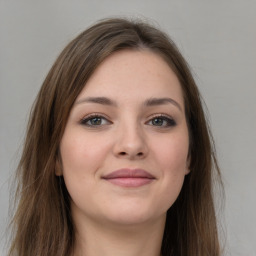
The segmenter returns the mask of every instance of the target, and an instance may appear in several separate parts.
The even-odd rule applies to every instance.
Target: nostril
[[[124,151],[120,151],[119,153],[118,151],[118,156],[121,157],[128,157],[135,158],[133,157],[137,158],[135,157],[141,158],[145,156],[143,155],[145,155],[143,151],[140,151],[136,153],[137,152],[132,153],[134,152]]]

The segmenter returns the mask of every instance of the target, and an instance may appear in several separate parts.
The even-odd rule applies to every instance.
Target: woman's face
[[[188,172],[188,151],[189,145],[188,130],[185,117],[182,89],[176,76],[164,60],[156,54],[146,50],[138,51],[124,50],[113,54],[104,61],[95,71],[76,100],[70,114],[60,146],[62,165],[62,171],[67,189],[71,198],[72,215],[76,223],[87,219],[99,223],[137,224],[164,218],[167,210],[174,202],[179,194],[183,184],[184,177]]]

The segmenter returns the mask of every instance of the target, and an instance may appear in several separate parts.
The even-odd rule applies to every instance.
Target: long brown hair
[[[150,25],[140,21],[131,21],[124,19],[106,19],[94,25],[82,33],[67,45],[55,62],[45,80],[34,104],[29,123],[22,156],[17,171],[18,188],[16,194],[18,201],[17,209],[12,222],[14,235],[9,255],[28,256],[68,256],[72,254],[74,239],[74,233],[70,209],[70,199],[62,177],[56,177],[55,172],[56,164],[59,157],[59,146],[72,105],[94,71],[104,59],[113,53],[125,49],[148,49],[163,57],[178,77],[183,91],[186,114],[190,137],[190,174],[186,176],[182,190],[177,200],[168,211],[162,246],[162,256],[189,256],[187,255],[205,256],[209,255],[216,256],[220,255],[220,250],[213,197],[213,177],[221,177],[216,159],[214,147],[210,131],[206,121],[199,92],[186,62],[171,39],[164,33]]]

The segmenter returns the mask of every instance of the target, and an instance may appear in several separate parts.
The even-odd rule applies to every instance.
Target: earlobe
[[[186,168],[185,171],[185,175],[189,174],[190,173],[190,169]]]
[[[186,175],[190,173],[190,154],[187,158],[186,168],[185,169],[185,173]]]
[[[58,157],[55,162],[55,175],[58,176],[62,176],[62,165],[60,159],[60,157]]]

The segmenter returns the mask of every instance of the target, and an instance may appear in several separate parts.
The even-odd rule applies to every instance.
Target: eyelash
[[[112,123],[112,122],[107,119],[104,115],[95,113],[93,114],[89,114],[91,115],[87,116],[80,120],[80,124],[91,128],[98,128],[104,125],[108,125]],[[153,126],[163,128],[167,128],[176,126],[176,121],[172,118],[166,115],[160,114],[156,114],[158,115],[151,116],[149,121],[146,122],[146,124],[152,122],[157,119],[161,120],[166,123],[164,124],[166,125],[155,125],[151,124],[151,126]],[[88,122],[93,121],[91,120],[96,118],[99,118],[101,121],[102,122],[103,119],[107,121],[107,124],[102,124],[102,123],[96,125],[94,124],[88,124]]]
[[[100,118],[101,120],[103,119],[108,120],[106,121],[110,124],[112,123],[107,119],[109,118],[107,118],[101,114],[93,113],[95,114],[91,114],[87,116],[80,120],[80,124],[83,125],[87,126],[88,127],[96,128],[98,126],[102,126],[102,124],[97,125],[89,124],[87,123],[90,121],[95,118]]]
[[[162,114],[156,114],[158,115],[151,116],[150,120],[146,123],[152,122],[153,120],[160,119],[164,121],[165,123],[166,121],[166,125],[162,126],[157,126],[156,124],[156,127],[165,128],[173,127],[176,126],[176,122],[172,117]]]

